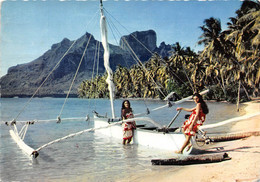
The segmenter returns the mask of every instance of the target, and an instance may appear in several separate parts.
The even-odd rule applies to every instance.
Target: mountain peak
[[[79,85],[84,79],[91,79],[93,68],[97,64],[93,62],[96,54],[96,46],[97,40],[89,33],[87,32],[77,40],[73,46],[65,56],[64,55],[68,50],[74,41],[65,38],[60,42],[52,45],[50,50],[47,51],[41,56],[35,60],[25,64],[15,66],[9,69],[7,74],[0,79],[1,91],[2,97],[15,97],[13,96],[27,97],[31,96],[38,87],[44,80],[57,63],[63,57],[62,61],[56,68],[53,73],[37,94],[36,96],[42,97],[45,96],[57,96],[61,97],[65,96],[77,69],[85,48],[90,37],[92,37],[88,45],[88,48],[83,59],[78,75],[76,78],[74,86],[71,93],[77,96],[77,89]],[[110,66],[114,71],[118,65],[129,67],[136,63],[127,49],[126,40],[128,43],[142,62],[146,61],[151,57],[151,53],[147,49],[147,48],[151,51],[155,51],[163,56],[167,55],[169,45],[162,44],[158,49],[156,46],[156,32],[152,30],[146,31],[137,31],[125,36],[121,37],[120,42],[120,46],[110,45]],[[99,73],[104,73],[105,69],[103,63],[103,47],[101,46],[101,52],[99,55]],[[140,42],[136,41],[137,38]]]

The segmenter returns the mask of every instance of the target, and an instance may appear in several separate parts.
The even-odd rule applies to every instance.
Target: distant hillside
[[[9,68],[8,73],[0,79],[1,91],[1,97],[12,97],[16,96],[23,97],[30,97],[42,83],[47,76],[71,45],[73,42],[66,38],[65,38],[59,43],[52,45],[51,49],[47,51],[40,57],[28,63],[19,65]],[[64,97],[68,90],[77,68],[83,54],[83,52],[91,34],[87,33],[75,41],[77,42],[75,44],[55,70],[48,80],[39,91],[36,96],[41,97],[49,96],[54,97]],[[171,46],[167,45],[163,42],[158,48],[156,44],[157,39],[155,31],[152,30],[137,32],[121,37],[120,46],[110,45],[110,66],[114,71],[118,65],[129,67],[136,63],[123,44],[122,38],[127,40],[142,62],[147,61],[152,55],[132,37],[132,35],[138,38],[138,40],[153,52],[156,52],[164,57],[167,56]],[[85,55],[73,88],[71,92],[72,96],[77,96],[77,88],[83,80],[91,78],[94,61],[95,50],[97,41],[92,35],[87,51]],[[101,45],[101,50],[99,64],[99,73],[104,73],[105,69],[103,63],[103,48]]]

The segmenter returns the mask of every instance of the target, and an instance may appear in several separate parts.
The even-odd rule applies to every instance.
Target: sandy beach
[[[225,142],[220,142],[212,144],[207,150],[207,152],[215,153],[226,152],[233,159],[216,163],[201,164],[181,166],[178,166],[176,171],[176,166],[155,166],[154,170],[148,171],[146,173],[138,174],[138,173],[134,175],[126,181],[151,182],[156,181],[170,182],[174,181],[183,182],[192,182],[196,181],[201,182],[233,182],[231,181],[240,182],[255,182],[260,180],[260,136],[250,136],[250,137],[242,139]],[[260,131],[260,115],[247,119],[239,121],[234,124],[231,129],[230,133],[240,133],[254,131]],[[260,100],[244,103],[246,106],[243,111],[248,115],[255,113],[260,112]]]

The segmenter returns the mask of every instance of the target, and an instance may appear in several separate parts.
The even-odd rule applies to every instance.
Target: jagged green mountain
[[[28,63],[19,65],[9,68],[8,73],[0,79],[1,91],[1,97],[12,97],[16,96],[23,97],[30,97],[45,79],[74,41],[65,38],[59,43],[53,44],[50,49],[38,58]],[[51,96],[54,97],[64,97],[69,89],[70,85],[82,56],[90,36],[91,36],[87,51],[84,57],[73,87],[71,94],[73,96],[77,96],[77,88],[83,80],[91,78],[93,69],[95,52],[96,50],[96,44],[99,43],[91,34],[86,33],[76,41],[74,45],[62,60],[58,66],[50,76],[36,95],[36,96],[41,97]],[[156,32],[152,30],[136,32],[129,35],[123,36],[120,41],[120,46],[110,45],[110,66],[114,71],[118,65],[129,67],[136,63],[124,44],[123,38],[128,41],[129,44],[138,56],[142,62],[146,61],[151,57],[151,53],[145,49],[148,48],[151,52],[156,52],[163,57],[168,56],[171,46],[162,42],[158,48],[156,45],[157,39]],[[103,61],[103,47],[101,46],[99,61],[99,73],[101,74],[105,72]],[[138,38],[138,39],[147,48],[145,48],[132,37],[134,36]]]

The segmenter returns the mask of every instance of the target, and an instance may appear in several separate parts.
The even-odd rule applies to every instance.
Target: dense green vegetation
[[[259,96],[260,66],[259,54],[260,26],[260,3],[255,1],[244,1],[239,10],[236,11],[236,17],[231,17],[227,30],[222,31],[220,20],[212,17],[204,20],[204,25],[201,26],[202,34],[199,38],[199,44],[205,45],[202,52],[196,53],[189,47],[182,47],[179,42],[173,43],[171,57],[160,58],[156,53],[143,65],[134,65],[128,69],[119,65],[114,73],[114,82],[116,86],[116,97],[127,97],[162,98],[172,91],[184,97],[193,93],[209,87],[211,91],[207,94],[207,99],[224,100],[234,102],[237,98],[241,101],[248,100],[252,97]],[[108,97],[108,90],[105,80],[107,75],[97,75],[93,80],[87,80],[82,83],[79,88],[79,97],[90,98],[101,98]]]

